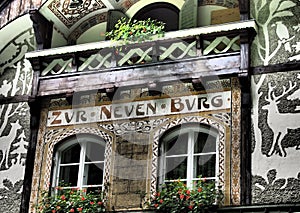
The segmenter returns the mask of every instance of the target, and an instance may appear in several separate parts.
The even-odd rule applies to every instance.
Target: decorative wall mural
[[[299,21],[300,9],[299,11],[300,2],[295,0],[278,0],[274,1],[260,0],[250,1],[251,7],[251,16],[255,19],[258,26],[259,27],[258,34],[254,39],[252,51],[252,62],[253,66],[263,65],[265,66],[270,64],[281,63],[285,62],[289,60],[294,60],[300,57],[300,55],[296,56],[294,55],[300,51],[298,42],[300,37],[299,34]]]
[[[102,9],[107,7],[101,2],[103,1],[99,0],[64,0],[62,3],[61,0],[53,0],[48,6],[49,9],[64,23],[66,27],[70,28],[71,27],[80,19],[94,11]]]
[[[293,72],[273,74],[258,75],[252,77],[252,95],[253,99],[252,118],[253,137],[252,158],[252,171],[253,179],[252,183],[253,195],[253,202],[258,204],[267,203],[287,202],[282,199],[288,200],[288,202],[300,202],[300,191],[290,191],[288,190],[299,186],[299,182],[295,181],[299,175],[300,169],[299,165],[300,155],[299,143],[300,139],[300,124],[299,120],[300,114],[299,108],[300,104],[300,81],[299,72]],[[275,181],[275,176],[279,179]],[[261,195],[263,199],[258,199]],[[298,193],[296,197],[295,193]]]
[[[0,105],[0,200],[1,212],[18,212],[20,207],[20,202],[24,175],[25,165],[29,139],[29,120],[30,122],[29,107],[27,102],[18,102],[20,103],[4,104]],[[0,96],[5,97],[12,97],[18,95],[29,95],[31,90],[32,72],[30,62],[24,59],[25,52],[35,50],[35,41],[32,28],[22,31],[10,41],[7,42],[0,51]]]
[[[300,180],[300,174],[299,172],[296,178],[291,177],[291,178],[276,178],[277,173],[276,169],[272,169],[267,172],[267,178],[262,178],[264,177],[256,175],[252,177],[253,191],[253,199],[252,197],[254,203],[266,203],[270,204],[283,203],[288,203],[299,202]]]

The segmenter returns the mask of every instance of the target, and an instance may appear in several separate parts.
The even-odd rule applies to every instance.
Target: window
[[[194,180],[198,180],[200,176],[207,179],[216,181],[218,176],[217,164],[218,160],[217,146],[218,136],[217,131],[207,126],[194,124],[196,125],[183,125],[180,127],[175,128],[168,132],[161,138],[160,149],[160,153],[159,184],[165,183],[180,179],[181,181],[186,182],[187,186],[191,187]]]
[[[103,186],[103,178],[105,163],[104,155],[105,151],[105,141],[101,138],[96,136],[88,135],[83,135],[79,134],[63,142],[57,149],[55,157],[55,166],[53,186],[57,186],[63,182],[69,186],[64,188],[85,188],[89,191],[102,190]]]

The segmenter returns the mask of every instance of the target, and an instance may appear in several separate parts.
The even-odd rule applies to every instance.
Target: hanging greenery
[[[123,41],[123,44],[126,44],[134,42],[139,42],[153,39],[153,36],[156,35],[159,37],[163,37],[165,32],[164,30],[165,28],[165,23],[164,23],[160,21],[150,19],[137,21],[138,20],[130,20],[132,19],[126,20],[125,18],[121,18],[117,23],[112,31],[106,33],[106,36],[113,41]]]
[[[192,188],[188,188],[185,183],[179,180],[163,185],[161,189],[157,191],[154,197],[150,199],[149,206],[158,212],[166,212],[175,213],[179,212],[184,213],[199,213],[204,212],[205,209],[213,207],[217,203],[221,201],[223,197],[222,191],[218,188],[216,188],[215,183],[211,181],[207,181],[206,182],[206,178],[195,181]]]

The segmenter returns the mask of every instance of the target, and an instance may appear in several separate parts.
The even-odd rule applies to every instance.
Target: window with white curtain
[[[65,186],[64,188],[72,188],[87,189],[88,191],[101,190],[103,189],[104,172],[105,164],[105,141],[101,138],[97,136],[85,134],[79,134],[64,141],[57,147],[55,155],[55,163],[53,183],[52,186],[54,187],[59,186],[63,183]]]
[[[218,154],[217,149],[218,133],[215,129],[208,126],[196,124],[180,125],[172,129],[162,136],[160,143],[159,184],[171,182],[176,180],[180,180],[186,183],[188,187],[192,187],[193,181],[199,180],[200,177],[209,180],[216,181],[218,176]]]

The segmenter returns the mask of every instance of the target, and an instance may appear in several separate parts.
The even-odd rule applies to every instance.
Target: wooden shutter
[[[197,26],[197,18],[198,4],[198,0],[186,0],[179,14],[179,29],[183,29],[192,28]]]

